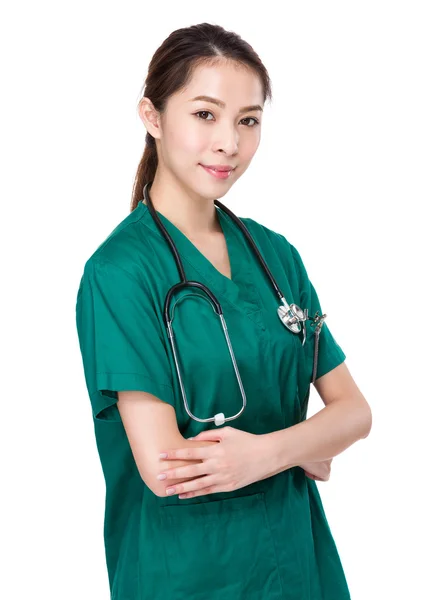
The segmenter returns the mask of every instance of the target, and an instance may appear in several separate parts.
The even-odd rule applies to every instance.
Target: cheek
[[[246,161],[250,161],[253,157],[257,150],[259,146],[260,140],[260,132],[255,136],[250,136],[246,141],[245,139],[244,145],[242,149],[242,153]]]
[[[238,176],[242,173],[247,169],[251,162],[259,146],[259,140],[253,139],[243,140],[240,146],[240,152],[238,156],[238,161],[241,165],[241,169],[242,170],[238,169]]]
[[[169,135],[169,141],[172,146],[172,149],[178,149],[174,154],[178,162],[186,158],[199,157],[208,150],[209,146],[208,136],[206,132],[202,131],[198,127],[188,121],[182,120],[178,128],[173,128]]]
[[[196,129],[188,130],[184,132],[182,144],[185,152],[191,156],[201,157],[208,151],[209,147],[209,142],[207,134],[201,133]]]

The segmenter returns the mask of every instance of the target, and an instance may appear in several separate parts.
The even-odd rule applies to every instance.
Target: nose
[[[215,149],[220,152],[221,151],[228,155],[235,155],[238,151],[238,145],[239,135],[235,128],[227,127],[221,127],[216,134],[214,145]]]

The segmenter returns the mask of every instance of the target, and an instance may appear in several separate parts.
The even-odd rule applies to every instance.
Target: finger
[[[193,447],[177,449],[166,450],[159,454],[159,459],[172,460],[199,460],[204,459],[209,457],[210,446],[206,446],[204,447]]]
[[[201,432],[192,438],[187,438],[189,439],[193,439],[196,441],[222,441],[224,434],[222,430],[207,430]]]
[[[208,475],[186,482],[175,485],[169,486],[166,490],[166,495],[184,494],[182,493],[201,491],[201,493],[206,493],[204,489],[211,487],[216,483],[215,476]]]
[[[319,477],[306,471],[305,472],[306,476],[311,479],[317,481],[321,481],[323,480]]]
[[[233,427],[229,426],[219,427],[218,428],[205,430],[201,432],[194,437],[195,441],[198,440],[205,441],[203,440],[208,440],[212,441],[221,442],[226,438],[231,435],[236,431]]]
[[[156,476],[158,480],[180,479],[184,479],[201,476],[207,473],[205,463],[202,462],[194,465],[186,465],[172,469],[164,470]]]
[[[217,493],[218,490],[215,489],[211,487],[204,489],[197,492],[191,492],[180,494],[178,497],[181,499],[196,497],[205,495],[211,493]]]

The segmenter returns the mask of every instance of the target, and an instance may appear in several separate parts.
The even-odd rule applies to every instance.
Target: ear
[[[160,121],[160,114],[155,108],[150,99],[144,96],[138,104],[138,111],[140,118],[141,118],[148,133],[157,140],[161,138]]]

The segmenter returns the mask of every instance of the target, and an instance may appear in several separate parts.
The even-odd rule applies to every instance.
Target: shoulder
[[[251,218],[243,217],[239,217],[253,237],[255,242],[264,249],[269,248],[276,252],[280,259],[292,263],[296,263],[300,258],[299,253],[294,245],[282,234]]]
[[[284,273],[289,282],[292,289],[297,295],[299,306],[306,305],[310,287],[309,275],[301,256],[296,246],[284,235],[250,218],[243,218],[239,218],[245,225],[251,234],[270,270],[277,280],[277,273],[281,276]]]
[[[86,261],[83,268],[84,275],[92,276],[94,272],[99,273],[104,272],[106,269],[108,273],[121,274],[123,277],[128,275],[138,280],[143,265],[148,259],[149,254],[151,251],[146,232],[147,230],[143,225],[142,220],[146,213],[135,209],[120,222],[116,225],[112,231],[105,237]]]
[[[251,218],[239,217],[253,237],[255,242],[263,256],[269,266],[281,266],[288,278],[292,281],[296,280],[299,286],[302,287],[307,284],[308,274],[300,253],[295,245],[284,235]]]

